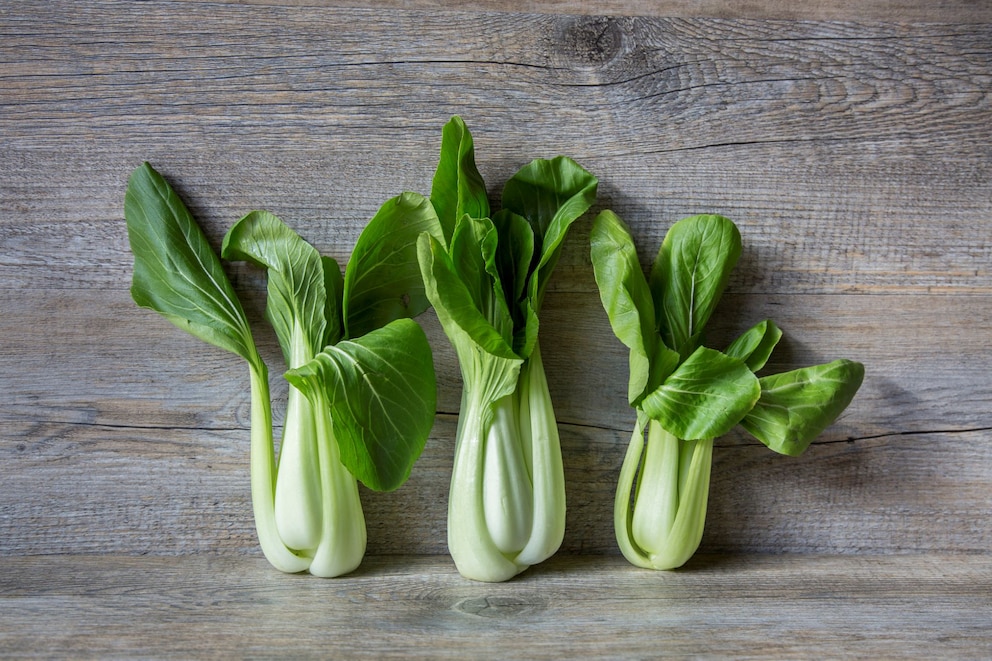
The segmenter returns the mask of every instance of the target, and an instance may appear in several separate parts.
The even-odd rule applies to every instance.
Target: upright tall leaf
[[[655,298],[655,308],[663,340],[667,346],[677,351],[684,359],[699,346],[703,330],[725,289],[731,273],[741,253],[741,241],[738,229],[729,219],[714,215],[700,215],[681,220],[671,227],[666,235],[650,274],[650,286]]]
[[[629,350],[629,377],[628,400],[632,403],[639,399],[648,387],[652,360],[660,340],[654,326],[655,314],[652,296],[628,229],[621,219],[609,210],[600,213],[594,221],[591,233],[591,252],[595,278],[605,310],[615,335]]]
[[[536,279],[535,295],[532,302],[536,309],[540,308],[547,282],[558,260],[561,246],[571,224],[583,215],[596,201],[598,180],[569,157],[560,156],[552,159],[537,159],[524,166],[504,185],[502,196],[502,207],[526,219],[533,229],[535,238],[535,252],[532,278]]]
[[[272,213],[265,211],[252,211],[231,227],[224,239],[222,253],[226,259],[247,261],[268,270],[266,316],[275,331],[288,366],[297,367],[321,350],[326,332],[327,301],[323,263],[317,250]]]
[[[455,116],[443,128],[439,161],[432,183],[431,199],[443,229],[444,243],[450,242],[456,223],[465,215],[474,218],[489,218],[490,209],[486,188],[475,162],[473,139],[461,117]]]

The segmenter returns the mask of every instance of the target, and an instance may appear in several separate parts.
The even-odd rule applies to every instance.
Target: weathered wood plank
[[[986,23],[992,20],[992,10],[980,3],[959,0],[955,2],[928,3],[915,0],[865,0],[858,2],[847,0],[835,0],[829,3],[800,3],[766,0],[745,5],[727,0],[471,0],[457,3],[459,10],[468,11],[618,16],[690,17],[753,19],[834,20],[891,21],[945,23]],[[355,0],[215,0],[227,3],[257,5],[351,8],[375,8],[379,10],[406,10],[451,11],[451,3],[444,0],[376,0],[372,3]],[[204,0],[178,0],[196,3]]]
[[[747,249],[711,333],[717,347],[758,319],[771,316],[789,333],[774,366],[783,369],[843,355],[868,364],[867,384],[850,410],[799,462],[775,457],[736,431],[721,441],[706,547],[713,550],[830,552],[989,551],[988,533],[970,523],[987,501],[992,358],[985,333],[992,319],[992,148],[988,140],[992,28],[969,14],[938,13],[940,22],[762,20],[724,17],[679,19],[325,8],[320,3],[159,3],[138,5],[23,2],[0,11],[0,151],[0,303],[0,411],[4,481],[18,486],[0,496],[0,555],[42,552],[254,553],[244,455],[248,415],[244,366],[133,306],[126,293],[131,262],[120,212],[126,175],[146,158],[168,174],[216,242],[242,213],[261,206],[275,211],[342,263],[362,226],[384,199],[405,189],[428,190],[442,124],[452,113],[463,113],[473,127],[482,171],[498,197],[498,183],[529,158],[568,152],[601,177],[601,201],[629,221],[647,264],[671,221],[701,211],[727,214],[741,226]],[[569,238],[544,311],[545,357],[568,456],[570,500],[568,552],[613,553],[608,503],[632,416],[625,403],[626,356],[609,331],[588,265],[586,220]],[[459,385],[455,356],[429,314],[424,321],[438,357],[442,415],[418,474],[400,497],[368,495],[374,553],[443,553],[443,511]],[[248,292],[250,314],[260,319],[263,285],[258,273],[236,266],[235,283]],[[263,334],[263,348],[276,365],[279,351]]]
[[[0,420],[95,424],[128,427],[181,427],[223,430],[248,427],[247,370],[242,361],[181,332],[156,314],[136,307],[125,291],[68,291],[36,290],[6,302],[6,314],[0,316],[0,371],[7,387],[0,389]],[[707,344],[723,348],[738,334],[764,318],[774,319],[787,333],[767,369],[781,371],[845,356],[867,364],[866,382],[848,413],[823,438],[829,440],[895,434],[976,429],[992,426],[985,403],[992,398],[992,356],[983,329],[992,325],[992,297],[973,295],[740,295],[731,293],[714,316]],[[544,358],[560,423],[626,430],[632,414],[626,403],[627,351],[613,336],[596,292],[550,292],[543,313]],[[439,379],[439,411],[457,413],[461,383],[454,352],[430,311],[420,318],[433,348]],[[287,387],[279,375],[282,358],[265,324],[256,324],[276,398],[284,398]]]
[[[9,655],[73,657],[220,657],[477,658],[496,654],[502,658],[627,658],[664,657],[803,658],[983,658],[992,651],[988,621],[992,605],[992,567],[987,557],[947,556],[836,558],[812,556],[698,557],[691,570],[661,573],[635,569],[619,558],[558,558],[506,584],[478,584],[461,579],[446,562],[424,557],[393,557],[370,560],[352,577],[326,581],[285,578],[264,566],[264,561],[239,558],[73,557],[9,558],[0,579],[0,643]]]
[[[259,555],[248,494],[248,430],[118,427],[98,424],[25,422],[8,423],[0,454],[6,477],[0,499],[0,556],[58,553],[246,554]],[[992,531],[983,524],[988,514],[988,486],[992,481],[992,451],[985,431],[897,435],[853,441],[820,442],[798,460],[779,456],[758,445],[721,441],[715,449],[710,504],[702,551],[744,553],[880,553],[935,552],[986,553],[992,546]],[[415,553],[446,554],[446,507],[456,421],[453,415],[441,415],[408,484],[388,495],[362,490],[371,555]],[[568,508],[563,553],[616,554],[612,514],[614,489],[630,431],[565,425],[561,426]]]

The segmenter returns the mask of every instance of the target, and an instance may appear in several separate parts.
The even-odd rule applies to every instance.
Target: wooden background
[[[738,223],[746,249],[709,334],[716,347],[760,319],[772,317],[787,333],[771,365],[776,371],[844,356],[866,363],[866,382],[851,408],[798,460],[777,456],[740,431],[717,441],[707,527],[696,569],[705,584],[723,557],[741,570],[725,588],[739,590],[748,571],[769,572],[768,554],[846,558],[868,576],[860,557],[910,557],[899,581],[940,556],[965,575],[953,632],[965,655],[992,651],[988,633],[960,634],[976,616],[992,622],[992,349],[992,9],[987,3],[834,2],[812,8],[770,1],[749,4],[748,15],[726,2],[469,3],[456,10],[439,2],[170,2],[36,2],[0,5],[0,567],[0,607],[32,604],[37,614],[62,605],[67,594],[29,586],[52,563],[65,563],[83,596],[115,566],[194,567],[230,578],[267,570],[256,545],[248,492],[248,374],[240,360],[185,334],[129,299],[131,261],[121,207],[128,173],[146,159],[170,179],[215,243],[242,214],[260,207],[275,212],[325,253],[344,263],[361,228],[384,200],[406,189],[428,193],[444,121],[459,113],[473,130],[480,169],[495,197],[506,177],[531,158],[568,154],[600,178],[600,208],[612,208],[631,226],[645,265],[650,262],[669,224],[689,214],[721,213]],[[569,236],[542,315],[542,346],[562,436],[569,514],[559,570],[596,573],[600,556],[610,581],[665,581],[625,567],[613,542],[611,497],[634,417],[626,402],[626,352],[611,333],[591,276],[587,218]],[[460,388],[456,359],[431,312],[420,318],[433,345],[440,382],[438,421],[409,483],[390,495],[364,491],[372,577],[398,571],[387,557],[417,555],[422,579],[461,585],[445,555],[445,506]],[[31,650],[31,616],[0,613],[0,642],[14,652]],[[231,272],[256,321],[262,317],[264,282],[256,271],[235,265]],[[285,397],[274,338],[259,330],[278,395]],[[511,586],[500,611],[515,616],[533,609]],[[103,647],[110,637],[82,639],[94,655],[143,649]],[[102,612],[102,603],[72,620],[80,631]],[[846,652],[841,635],[818,639],[825,651]],[[784,575],[800,582],[802,562],[783,558]],[[720,604],[719,589],[696,593],[689,577],[685,593]],[[906,654],[897,637],[877,647],[876,652]],[[360,578],[336,582],[340,590],[362,590]],[[933,582],[918,589],[946,607]],[[613,611],[592,600],[590,618]],[[760,656],[797,648],[758,647]],[[49,640],[56,654],[69,634]]]

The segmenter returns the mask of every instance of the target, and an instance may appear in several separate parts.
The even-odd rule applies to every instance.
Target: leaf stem
[[[277,531],[274,506],[275,464],[270,393],[266,369],[259,359],[250,363],[251,419],[250,474],[253,513],[260,545],[267,560],[278,570],[289,573],[303,572],[310,564],[309,558],[301,557],[285,546]]]

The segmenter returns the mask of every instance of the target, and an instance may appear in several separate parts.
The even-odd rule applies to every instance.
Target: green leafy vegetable
[[[285,377],[291,382],[278,464],[275,457],[267,367],[257,351],[246,316],[216,254],[180,199],[162,177],[147,163],[132,172],[125,199],[125,215],[135,263],[132,296],[140,306],[150,308],[200,338],[248,361],[251,391],[251,481],[253,508],[260,545],[270,564],[283,571],[335,576],[351,571],[361,562],[366,546],[366,529],[356,479],[377,490],[393,490],[405,481],[422,450],[434,418],[436,389],[431,351],[422,329],[410,319],[428,306],[415,257],[418,236],[444,236],[432,205],[420,195],[406,193],[386,203],[361,235],[343,277],[334,259],[324,257],[273,214],[255,210],[239,220],[224,238],[222,253],[229,260],[245,260],[268,271],[266,317],[275,331],[288,369]]]
[[[798,455],[847,408],[863,381],[863,365],[846,359],[760,378],[755,375],[767,362],[782,333],[772,321],[764,321],[747,330],[723,352],[703,346],[703,333],[741,252],[740,233],[727,218],[709,215],[694,216],[678,222],[667,233],[647,281],[639,265],[630,232],[616,214],[605,210],[593,221],[591,255],[600,296],[615,334],[630,350],[628,397],[638,416],[620,473],[614,511],[615,533],[622,552],[631,563],[646,568],[669,569],[681,566],[694,554],[701,540],[705,520],[714,439],[739,424],[775,452]]]
[[[423,234],[418,243],[419,260],[427,295],[458,357],[464,383],[448,505],[448,546],[460,574],[479,581],[502,581],[551,556],[559,548],[564,535],[565,492],[559,437],[538,343],[538,316],[544,292],[569,227],[595,202],[597,180],[570,159],[537,160],[523,167],[504,186],[501,210],[490,217],[484,184],[475,164],[471,136],[463,121],[455,116],[444,129],[438,167],[430,196],[449,240]]]

